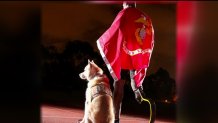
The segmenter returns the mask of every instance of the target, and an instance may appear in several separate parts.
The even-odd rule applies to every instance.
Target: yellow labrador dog
[[[85,111],[84,116],[81,122],[79,123],[113,123],[114,121],[113,103],[112,98],[112,94],[110,88],[109,80],[105,74],[103,74],[103,70],[96,65],[93,61],[88,60],[88,65],[85,67],[84,72],[80,73],[79,75],[81,79],[84,79],[88,81],[86,92]]]

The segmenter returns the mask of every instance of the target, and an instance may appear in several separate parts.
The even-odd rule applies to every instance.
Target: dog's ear
[[[85,75],[83,74],[85,73],[80,73],[79,75],[81,79],[86,79]]]
[[[91,63],[95,66],[98,67],[94,62],[92,59]]]
[[[98,73],[103,74],[103,70],[100,68],[98,68]]]
[[[91,62],[88,58],[88,64],[92,63]]]
[[[92,65],[95,67],[96,71],[97,72],[101,74],[103,74],[103,70],[94,63],[94,61],[92,61]]]
[[[88,61],[88,65],[90,68],[91,69],[93,65],[93,64],[89,59]]]

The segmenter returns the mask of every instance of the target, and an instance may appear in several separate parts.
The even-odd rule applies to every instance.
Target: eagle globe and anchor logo
[[[141,28],[137,28],[135,32],[135,36],[137,40],[137,42],[141,45],[143,45],[143,40],[145,39],[146,33],[146,29],[145,29],[147,25],[148,28],[148,21],[145,16],[141,16],[141,17],[134,21],[137,23],[142,23],[142,27]]]
[[[135,20],[135,23],[141,23],[142,25],[142,27],[137,28],[135,32],[135,36],[137,41],[140,46],[142,46],[144,42],[143,42],[146,36],[151,36],[152,32],[151,21],[148,19],[143,15],[141,15],[141,17]],[[123,46],[124,51],[131,56],[133,56],[141,53],[142,54],[147,53],[151,53],[152,51],[152,49],[148,48],[150,49],[143,49],[139,48],[134,50],[130,50],[126,47],[126,43],[128,42],[124,41]]]

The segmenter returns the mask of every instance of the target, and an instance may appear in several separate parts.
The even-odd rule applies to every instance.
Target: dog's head
[[[89,81],[94,78],[96,74],[98,74],[102,75],[103,74],[103,70],[95,64],[93,60],[92,61],[88,60],[88,63],[84,69],[85,70],[81,73],[79,75],[81,79],[84,79]]]

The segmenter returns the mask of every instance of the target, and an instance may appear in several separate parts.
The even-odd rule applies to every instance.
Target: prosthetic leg
[[[130,75],[131,83],[131,87],[135,95],[135,100],[136,98],[137,102],[141,103],[142,98],[140,97],[144,97],[144,99],[146,95],[145,94],[143,90],[143,86],[141,86],[137,87],[136,85],[133,76],[134,78],[134,73],[135,71],[134,70],[130,70]]]
[[[136,99],[139,104],[140,102],[140,104],[144,101],[148,103],[149,103],[150,107],[150,118],[149,123],[154,123],[156,116],[156,105],[154,101],[152,99],[146,98],[146,96],[143,90],[143,86],[141,86],[137,87],[136,85],[133,76],[134,78],[134,72],[135,72],[134,70],[130,70],[130,74],[131,84],[132,89],[135,95],[135,99]]]

